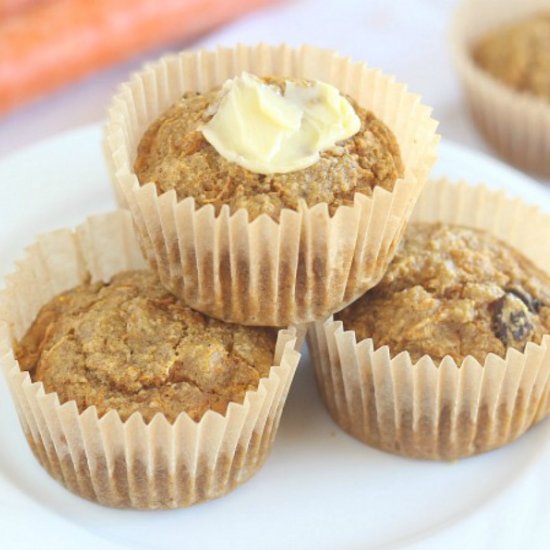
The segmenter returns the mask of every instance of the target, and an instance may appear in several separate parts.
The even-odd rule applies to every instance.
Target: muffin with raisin
[[[353,330],[358,340],[372,339],[374,347],[389,346],[393,355],[407,350],[414,362],[426,355],[439,363],[448,355],[457,363],[461,363],[468,355],[483,363],[490,352],[504,358],[509,347],[523,352],[528,342],[540,343],[543,335],[550,333],[550,278],[520,253],[485,231],[467,227],[436,223],[411,223],[407,229],[403,242],[380,283],[347,308],[335,315],[335,319],[343,321],[344,330]]]
[[[307,334],[321,396],[335,421],[347,432],[372,446],[409,457],[440,459],[454,459],[482,452],[507,444],[548,414],[550,390],[550,254],[538,237],[550,229],[550,218],[528,206],[482,187],[452,185],[442,180],[428,185],[418,210],[381,282],[329,320],[312,324]]]

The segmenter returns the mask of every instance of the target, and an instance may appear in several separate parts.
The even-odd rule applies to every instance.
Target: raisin
[[[524,290],[513,287],[509,287],[504,289],[506,293],[509,293],[514,295],[518,298],[527,306],[528,310],[532,313],[537,313],[540,311],[542,304],[540,300],[532,296]]]
[[[522,349],[528,339],[534,328],[529,318],[529,313],[530,309],[523,299],[514,292],[507,291],[503,296],[490,304],[490,309],[492,313],[493,325],[493,330],[498,338],[502,341],[504,345]]]

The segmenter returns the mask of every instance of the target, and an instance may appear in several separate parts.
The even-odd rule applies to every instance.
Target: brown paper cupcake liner
[[[426,356],[414,363],[407,351],[394,356],[387,345],[375,349],[372,338],[356,343],[355,331],[344,331],[342,322],[330,319],[310,325],[307,337],[321,397],[335,421],[347,432],[370,445],[389,452],[417,458],[454,459],[479,453],[501,446],[517,438],[550,412],[550,336],[545,334],[540,344],[528,343],[523,353],[509,348],[505,359],[490,353],[482,365],[470,355],[459,365],[448,356],[438,363]],[[459,224],[485,229],[522,252],[546,272],[550,272],[550,250],[539,236],[550,234],[550,218],[533,207],[482,186],[475,187],[464,184],[451,184],[443,180],[427,184],[412,216],[412,220]]]
[[[280,330],[273,364],[268,377],[262,379],[256,390],[247,392],[243,404],[229,403],[225,416],[209,410],[198,423],[182,412],[172,425],[162,414],[157,414],[149,424],[136,412],[124,423],[114,409],[100,418],[92,405],[80,414],[73,400],[60,405],[57,393],[45,393],[42,383],[34,383],[27,372],[22,372],[14,356],[13,341],[23,336],[42,305],[59,293],[82,283],[89,276],[94,280],[108,280],[117,272],[128,269],[142,269],[146,265],[139,250],[129,212],[120,211],[90,218],[74,232],[63,230],[43,235],[28,249],[25,259],[18,263],[16,272],[7,278],[6,289],[0,294],[0,363],[7,379],[25,435],[36,457],[51,475],[78,495],[108,506],[142,508],[170,508],[186,506],[223,495],[251,477],[263,464],[273,443],[288,390],[300,357],[295,349],[296,329]]]
[[[527,93],[520,93],[494,78],[476,65],[471,55],[471,51],[477,40],[487,32],[542,11],[548,12],[549,6],[547,0],[463,0],[456,14],[452,25],[450,41],[455,66],[462,83],[470,111],[474,121],[488,142],[506,159],[524,169],[536,171],[550,178],[550,103]]]
[[[146,258],[159,275],[164,284],[194,308],[217,318],[242,324],[283,326],[323,318],[352,301],[380,278],[391,258],[435,158],[438,136],[434,133],[437,125],[430,117],[430,109],[420,104],[419,97],[407,92],[405,86],[361,63],[353,63],[331,51],[305,47],[294,49],[284,45],[276,47],[262,45],[210,51],[186,52],[166,57],[147,67],[122,86],[113,101],[105,134],[105,147],[119,201],[131,211]],[[322,203],[309,208],[303,203],[298,211],[283,209],[278,223],[264,214],[250,223],[246,209],[240,209],[231,216],[226,205],[217,216],[212,205],[197,208],[192,197],[177,202],[175,191],[169,191],[159,196],[153,182],[141,187],[133,169],[138,144],[148,125],[187,90],[205,91],[244,71],[263,75],[299,76],[331,83],[372,111],[391,128],[400,146],[405,172],[392,192],[376,187],[371,197],[357,193],[353,205],[339,207],[333,216],[329,215],[327,203]]]

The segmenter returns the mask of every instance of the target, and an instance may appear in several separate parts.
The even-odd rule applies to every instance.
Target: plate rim
[[[541,208],[550,208],[550,191],[546,189],[537,181],[500,161],[480,152],[471,149],[461,144],[448,140],[444,140],[440,143],[438,163],[442,157],[458,155],[469,159],[470,162],[496,166],[500,170],[510,173],[510,177],[517,181],[516,185],[526,186],[530,191],[544,198],[546,205],[538,202],[531,202]],[[7,165],[12,163],[17,164],[30,155],[35,155],[43,147],[55,146],[67,139],[93,139],[101,143],[102,136],[101,131],[103,123],[95,123],[76,127],[57,133],[0,158],[0,171]],[[83,543],[89,541],[96,544],[100,542],[114,544],[118,548],[127,548],[126,544],[115,541],[111,542],[100,534],[93,533],[83,526],[65,518],[56,511],[45,508],[45,511],[70,524],[85,536],[85,540],[79,541]],[[451,527],[460,523],[465,518],[451,518],[431,528],[414,534],[412,542],[424,542],[436,538]],[[482,502],[481,507],[486,508],[496,498],[504,492],[511,491],[514,486],[520,483],[526,472],[531,470],[534,462],[543,458],[532,456],[521,470],[521,475],[515,476],[512,482]],[[497,182],[484,181],[481,177],[479,181],[467,181],[472,185],[485,184],[492,188],[504,189],[506,193],[515,196],[523,196],[519,191],[515,193]],[[33,501],[34,505],[43,507],[41,503],[36,502],[32,496],[23,492],[8,479],[9,486]],[[0,471],[0,476],[5,479],[4,472]],[[478,507],[468,515],[474,515]],[[17,258],[24,254],[22,249]],[[460,181],[451,177],[450,181]],[[440,172],[436,165],[435,172]],[[404,539],[403,544],[408,543]]]

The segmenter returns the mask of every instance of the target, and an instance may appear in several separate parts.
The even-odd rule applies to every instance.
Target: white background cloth
[[[165,52],[198,45],[208,46],[263,42],[272,43],[287,42],[293,45],[308,44],[336,49],[345,54],[395,75],[399,81],[408,83],[410,90],[422,95],[423,101],[433,107],[435,118],[440,121],[440,132],[443,137],[496,156],[484,142],[473,125],[463,102],[460,86],[451,63],[448,44],[448,29],[458,0],[287,0],[255,12],[211,33],[194,43],[181,43],[140,56],[127,63],[98,73],[0,119],[0,158],[19,148],[73,127],[104,120],[109,101],[118,83],[124,80],[147,60],[153,59]]]

